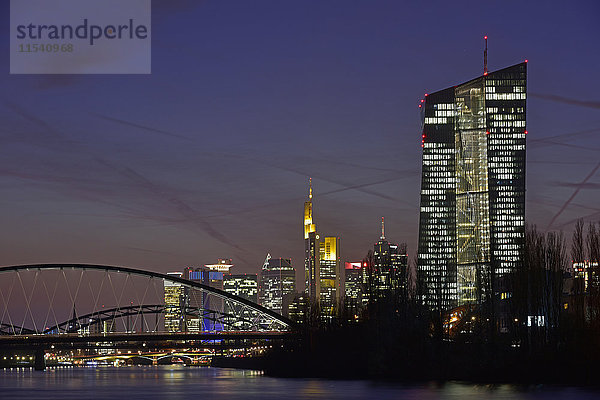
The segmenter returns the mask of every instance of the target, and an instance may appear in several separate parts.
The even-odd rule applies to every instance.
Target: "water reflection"
[[[476,385],[456,383],[416,385],[406,385],[366,381],[336,381],[313,379],[285,379],[266,377],[261,372],[203,367],[163,366],[148,366],[144,367],[57,367],[41,372],[26,368],[0,369],[0,398],[29,399],[51,398],[62,399],[120,399],[135,400],[208,398],[213,399],[379,399],[421,399],[425,400],[442,399],[541,399],[545,400],[564,399],[585,399],[598,398],[600,392],[586,389],[542,386],[519,387],[512,385]]]

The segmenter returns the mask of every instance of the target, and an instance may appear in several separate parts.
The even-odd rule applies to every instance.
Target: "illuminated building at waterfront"
[[[384,297],[388,295],[398,295],[406,289],[406,280],[408,265],[408,258],[406,246],[405,244],[398,245],[388,242],[385,237],[385,230],[384,219],[382,216],[381,227],[381,233],[380,240],[374,245],[373,258],[373,288],[377,297]]]
[[[423,289],[423,301],[432,309],[447,309],[464,304],[482,304],[486,299],[508,297],[504,276],[517,267],[524,245],[525,215],[526,77],[526,62],[488,73],[465,83],[427,95],[422,102],[423,118],[422,143],[423,149],[418,258],[418,277]]]
[[[223,279],[223,289],[227,292],[258,304],[258,278],[257,274],[224,274]]]
[[[210,315],[206,314],[204,310],[210,309],[219,310],[224,310],[224,304],[222,300],[213,298],[212,299],[205,293],[199,290],[191,289],[187,295],[187,302],[189,307],[196,308],[198,312],[196,316],[186,316],[186,324],[187,330],[191,332],[200,331],[204,331],[223,330],[222,325],[214,322],[214,318]],[[223,259],[219,258],[215,264],[206,264],[202,267],[186,267],[182,276],[186,279],[204,284],[213,288],[224,290],[224,274],[229,274],[231,269],[234,265],[231,259]],[[204,318],[200,317],[204,314]]]
[[[287,316],[294,322],[300,324],[304,324],[308,322],[309,314],[309,304],[307,295],[304,293],[298,293],[290,297],[290,301],[286,308],[284,304]]]
[[[165,312],[165,330],[168,332],[181,332],[184,328],[184,318],[183,313],[186,305],[187,297],[185,292],[185,288],[181,283],[165,280],[163,281]],[[171,272],[167,274],[181,279],[182,273],[180,272]]]
[[[269,309],[282,314],[284,313],[283,306],[285,296],[293,296],[296,292],[296,270],[292,267],[290,259],[279,258],[275,259],[271,258],[270,254],[267,254],[260,275],[259,300],[259,304]]]
[[[316,231],[316,225],[313,221],[312,204],[312,177],[309,180],[309,200],[304,203],[304,229],[305,251],[305,290],[311,303],[315,303],[318,302],[319,290],[319,272],[317,248],[319,237]]]
[[[590,288],[590,284],[596,289],[600,287],[598,273],[598,262],[591,262],[587,260],[580,262],[573,262],[572,264],[573,278],[583,281],[583,291],[587,293]]]
[[[340,289],[340,282],[339,278],[340,274],[340,239],[336,237],[326,237],[319,244],[319,302],[321,315],[325,320],[329,320],[335,315],[337,307],[339,303]]]
[[[344,306],[350,315],[351,320],[358,320],[359,316],[359,312],[362,307],[363,299],[363,267],[361,262],[345,262],[344,287],[345,292],[344,301]]]

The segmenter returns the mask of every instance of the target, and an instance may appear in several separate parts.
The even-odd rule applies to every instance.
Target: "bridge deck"
[[[221,333],[217,332],[171,333],[118,333],[79,335],[81,334],[64,334],[52,335],[48,334],[26,335],[12,335],[0,336],[0,348],[4,347],[19,346],[25,345],[33,347],[45,347],[57,344],[71,344],[100,343],[107,344],[111,343],[116,344],[120,342],[146,342],[150,343],[159,342],[186,341],[184,342],[204,341],[227,340],[246,340],[244,339],[256,340],[281,339],[296,336],[291,332],[282,332],[274,331],[272,332],[225,332]]]

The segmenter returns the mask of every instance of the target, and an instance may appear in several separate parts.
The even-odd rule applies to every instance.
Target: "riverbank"
[[[266,375],[275,377],[296,378],[357,379],[383,380],[408,383],[463,381],[464,382],[492,384],[552,384],[594,386],[600,384],[596,373],[600,358],[598,349],[581,343],[576,346],[557,348],[532,348],[516,347],[506,344],[478,343],[460,343],[429,338],[411,341],[399,339],[395,342],[381,341],[361,341],[357,335],[352,342],[347,335],[339,336],[325,333],[311,337],[285,348],[273,350],[260,360],[245,362],[253,368],[263,370]]]

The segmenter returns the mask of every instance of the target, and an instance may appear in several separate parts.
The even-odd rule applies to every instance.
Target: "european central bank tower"
[[[506,276],[517,267],[524,247],[525,221],[526,102],[526,62],[486,74],[468,82],[427,95],[422,103],[423,115],[422,145],[423,151],[418,256],[418,271],[424,303],[431,309],[446,310],[462,305],[483,303],[492,299],[502,299],[510,297]]]

